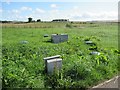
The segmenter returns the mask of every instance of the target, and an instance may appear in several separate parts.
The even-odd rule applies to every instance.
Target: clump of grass
[[[66,27],[71,28],[72,28],[72,26],[69,22],[68,24],[67,22]]]

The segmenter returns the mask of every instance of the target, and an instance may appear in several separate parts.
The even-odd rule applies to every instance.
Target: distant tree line
[[[52,22],[68,22],[70,20],[68,19],[56,19],[52,20]]]
[[[36,21],[32,19],[34,18],[30,17],[29,17],[27,22],[19,21],[5,21],[7,20],[3,21],[0,21],[0,23],[28,23],[37,22],[41,22],[41,19],[37,19]],[[70,20],[68,19],[56,19],[52,20],[52,22],[68,22]],[[45,22],[45,21],[44,20],[44,22]]]
[[[38,22],[44,22],[44,23],[49,21],[41,21],[41,19],[39,19],[35,20],[37,21],[33,20],[33,18],[29,17],[27,22],[23,21],[11,21],[3,20],[5,21],[0,20],[0,23],[17,23],[17,24],[21,23],[25,23]],[[50,22],[66,22],[75,23],[84,24],[88,23],[93,24],[98,22],[102,22],[104,21],[88,21],[83,22],[79,21],[78,22],[74,21],[76,22],[72,21],[69,21],[69,19],[54,19]],[[120,23],[120,21],[106,21],[103,22],[109,23]],[[68,26],[69,26],[69,25],[68,24]]]
[[[12,23],[12,21],[0,21],[0,23]]]
[[[27,22],[21,21],[11,21],[3,20],[5,21],[0,21],[0,23],[26,23],[37,22],[41,22],[41,19],[39,19],[35,20],[37,21],[33,20],[33,18],[29,17]]]
[[[32,19],[34,18],[29,17],[28,20],[29,24],[30,22],[34,22],[36,21]],[[37,22],[41,22],[41,19],[37,19]]]
[[[0,23],[12,23],[17,24],[21,23],[25,23],[27,22],[19,21],[8,21],[4,20],[6,21],[0,21]]]

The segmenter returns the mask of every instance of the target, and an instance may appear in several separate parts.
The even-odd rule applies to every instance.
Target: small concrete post
[[[60,70],[62,67],[62,58],[61,60],[60,55],[55,55],[57,56],[48,57],[44,58],[45,64],[45,71],[49,74],[53,73],[54,69]]]

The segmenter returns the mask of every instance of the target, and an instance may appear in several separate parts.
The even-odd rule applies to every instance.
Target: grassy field
[[[104,80],[109,79],[118,73],[118,56],[120,53],[118,50],[118,28],[117,23],[49,23],[45,22],[47,23],[37,23],[15,24],[3,24],[2,33],[2,52],[3,56],[2,60],[3,74],[2,82],[3,80],[3,87],[16,87],[37,88],[68,88],[73,87],[84,88],[88,88],[95,85]],[[62,70],[51,75],[47,75],[44,70],[45,65],[44,64],[43,58],[46,57],[50,56],[54,56],[55,55],[61,55],[62,59],[63,59],[62,64]],[[62,34],[60,33],[68,34],[69,38],[67,42],[56,44],[49,42],[51,38],[51,34]],[[88,45],[85,44],[85,40],[89,40],[93,41],[96,45],[92,46]],[[100,55],[90,55],[91,50],[92,51],[97,51],[101,53]],[[21,44],[21,41],[26,41],[29,43],[25,44]],[[44,33],[49,35],[49,37],[44,37]]]

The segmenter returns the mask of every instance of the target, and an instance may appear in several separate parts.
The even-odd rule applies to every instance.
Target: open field
[[[118,72],[118,55],[120,55],[120,51],[118,51],[118,28],[117,23],[49,23],[45,22],[47,23],[37,23],[15,24],[3,24],[2,33],[2,52],[3,56],[2,60],[3,74],[2,82],[3,80],[3,87],[16,87],[37,88],[57,88],[61,87],[68,88],[72,87],[87,88],[91,87],[107,79],[109,79],[116,75]],[[52,75],[47,75],[44,71],[44,63],[43,58],[46,57],[50,56],[54,56],[55,55],[61,55],[61,56],[63,60],[62,65],[62,69],[60,72],[56,72]],[[69,38],[67,42],[60,43],[58,44],[54,44],[50,42],[51,34],[55,34],[55,33],[59,34],[64,33],[64,34],[68,34]],[[95,46],[86,45],[84,40],[90,40],[94,42]],[[97,51],[101,53],[100,55],[90,55],[91,50],[92,51]],[[26,41],[29,43],[23,44],[19,43],[22,41]],[[49,37],[44,37],[44,33],[49,35]]]

